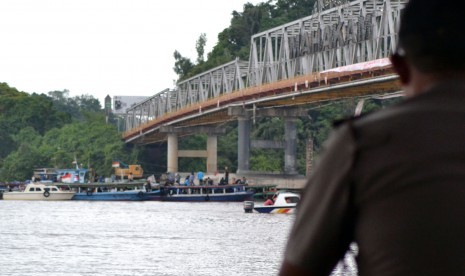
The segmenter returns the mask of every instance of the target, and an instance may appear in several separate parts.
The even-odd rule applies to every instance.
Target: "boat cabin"
[[[57,192],[60,190],[55,186],[48,186],[37,184],[28,184],[30,185],[26,185],[24,192]]]
[[[33,172],[33,181],[48,182],[56,182],[57,180],[57,173],[55,169],[53,168],[35,168]]]
[[[297,193],[283,192],[276,192],[272,199],[274,203],[273,205],[284,206],[292,204],[293,205],[297,204],[300,200],[300,195],[296,194]]]
[[[90,170],[81,168],[71,169],[66,169],[44,168],[38,168],[34,170],[33,181],[48,182],[52,182],[75,183],[80,183],[82,184],[88,181],[90,174]]]
[[[79,183],[83,184],[88,182],[89,176],[89,170],[87,169],[80,168],[78,169],[56,169],[57,174],[57,178],[59,182],[68,183]]]

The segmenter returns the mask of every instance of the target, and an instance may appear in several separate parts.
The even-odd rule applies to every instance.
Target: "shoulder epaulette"
[[[343,124],[350,122],[352,122],[361,118],[365,116],[370,113],[365,113],[358,116],[352,116],[342,119],[333,121],[332,125],[333,125],[334,128],[338,127]]]

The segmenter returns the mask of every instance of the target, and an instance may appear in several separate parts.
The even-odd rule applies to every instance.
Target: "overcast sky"
[[[107,95],[114,96],[121,95],[150,96],[166,88],[174,87],[173,83],[177,77],[173,71],[174,63],[173,52],[176,50],[195,61],[196,57],[195,43],[202,32],[207,34],[206,54],[217,43],[217,34],[229,26],[233,9],[242,12],[245,2],[256,4],[263,0],[93,0],[0,0],[0,82],[5,82],[21,91],[27,92],[46,93],[50,91],[69,89],[71,96],[87,94],[92,95],[103,103],[103,98]]]

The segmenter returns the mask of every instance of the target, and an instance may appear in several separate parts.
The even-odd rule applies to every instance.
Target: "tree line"
[[[99,175],[111,175],[111,162],[116,159],[122,159],[128,162],[137,160],[137,148],[128,149],[124,144],[119,133],[113,125],[106,123],[106,114],[101,108],[98,100],[88,95],[69,97],[69,91],[51,91],[47,95],[21,92],[5,83],[0,83],[0,125],[3,129],[0,133],[0,181],[23,181],[32,177],[33,169],[43,167],[72,168],[75,158],[83,167],[91,168]]]

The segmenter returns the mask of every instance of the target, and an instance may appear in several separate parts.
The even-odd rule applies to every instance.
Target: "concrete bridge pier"
[[[212,134],[208,134],[207,139],[207,173],[213,173],[217,172],[217,135]]]
[[[173,132],[167,134],[167,172],[178,172],[178,134]]]
[[[284,149],[284,159],[285,163],[283,168],[284,174],[297,174],[296,164],[297,138],[297,131],[296,124],[299,117],[307,116],[307,111],[300,108],[272,108],[260,110],[256,110],[254,113],[241,107],[233,107],[228,109],[228,114],[232,116],[237,116],[238,122],[238,165],[237,174],[246,174],[251,173],[249,165],[250,153],[250,148],[269,148]],[[285,137],[285,141],[251,140],[250,136],[251,130],[251,122],[250,118],[251,114],[262,117],[280,117],[284,119]]]
[[[160,127],[160,132],[163,132],[167,133],[167,140],[168,144],[167,149],[167,172],[179,172],[178,161],[178,157],[197,158],[206,158],[206,173],[213,173],[217,172],[217,135],[226,133],[224,129],[204,126],[186,127],[181,127],[177,128],[169,126]],[[202,133],[207,134],[207,141],[206,150],[178,150],[178,137],[179,133],[185,135]]]
[[[296,162],[297,136],[297,131],[296,126],[297,118],[293,117],[284,117],[285,128],[285,132],[284,155],[284,170],[285,174],[297,174],[296,166]]]
[[[238,119],[238,167],[237,172],[238,174],[243,173],[249,171],[250,147],[250,136],[251,126],[250,117],[246,115],[247,116],[239,116]]]

